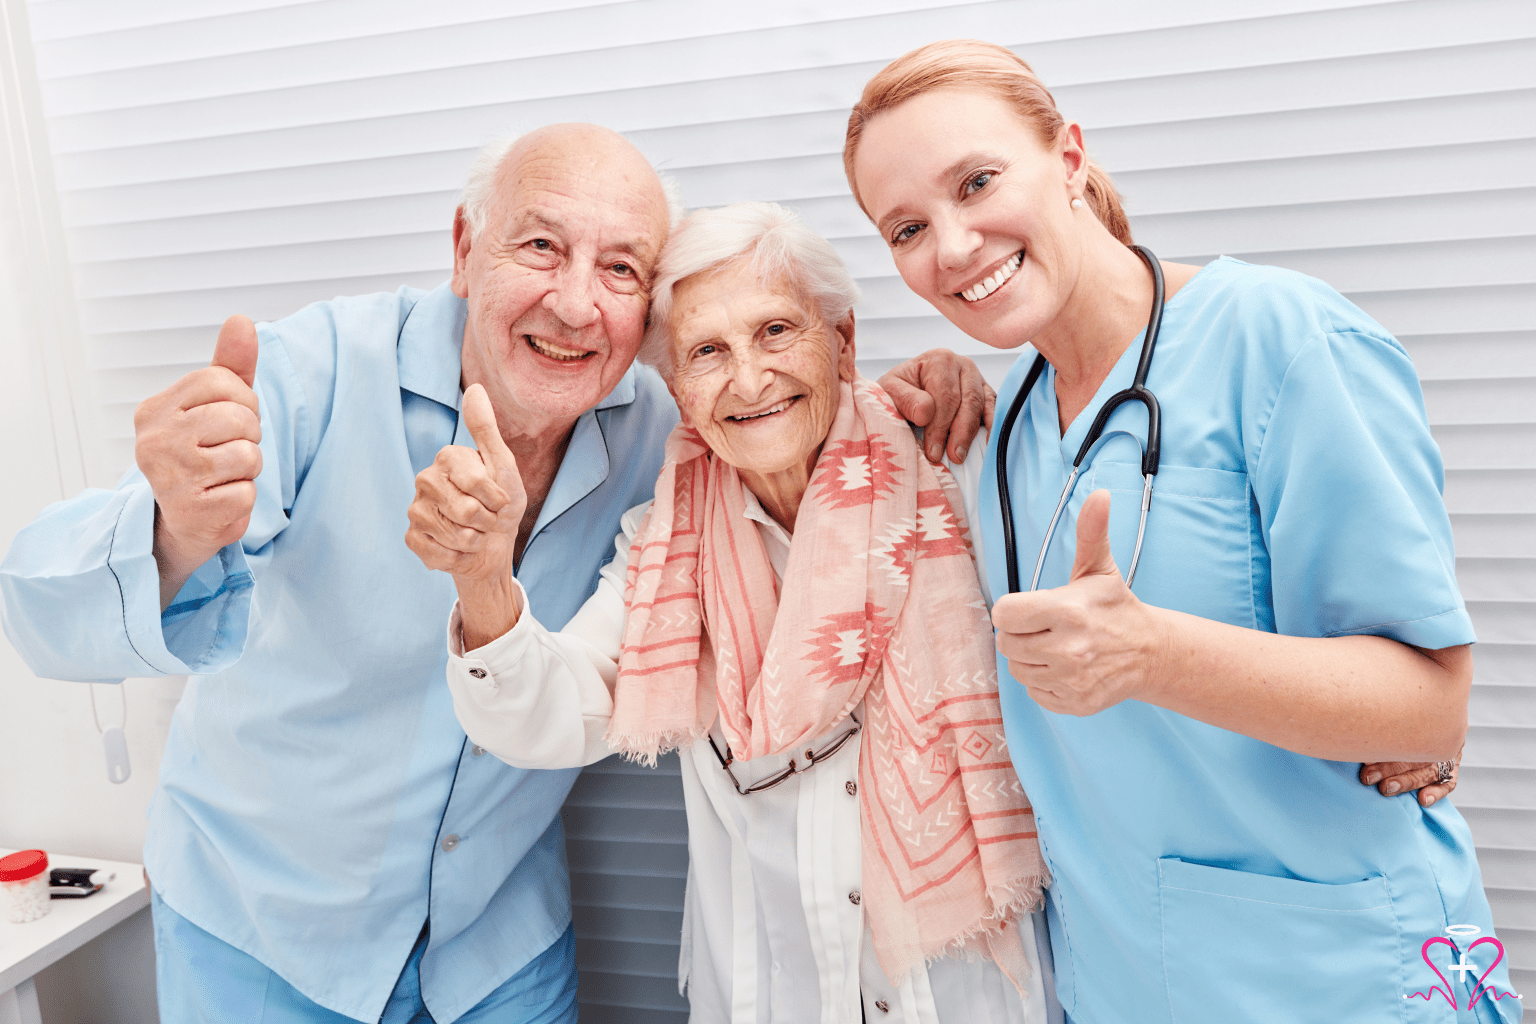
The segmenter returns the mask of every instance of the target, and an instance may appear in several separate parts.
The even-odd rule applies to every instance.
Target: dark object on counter
[[[92,868],[53,868],[50,873],[50,894],[53,899],[85,898],[100,890],[106,882],[111,881],[116,873]]]

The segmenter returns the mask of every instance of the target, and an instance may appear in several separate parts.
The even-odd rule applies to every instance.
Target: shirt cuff
[[[514,670],[524,655],[524,650],[536,631],[527,592],[514,576],[513,582],[521,608],[518,620],[508,632],[473,651],[464,651],[461,605],[456,599],[447,627],[447,648],[449,656],[449,669],[469,687],[483,689],[489,693],[497,692],[496,674]]]
[[[136,654],[157,674],[212,674],[232,666],[244,650],[254,581],[239,541],[226,547],[196,570],[169,607],[161,613],[159,568],[153,553],[155,501],[152,492],[146,487],[129,490],[115,529],[107,562],[120,587],[127,637]]]

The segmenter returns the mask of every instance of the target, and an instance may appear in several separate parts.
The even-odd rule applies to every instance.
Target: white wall
[[[80,386],[85,373],[79,350],[77,320],[68,265],[23,5],[6,5],[0,26],[12,57],[0,78],[0,95],[10,159],[0,163],[0,380],[5,400],[0,402],[0,460],[0,542],[8,547],[13,534],[47,504],[79,491],[100,451],[91,391]],[[99,738],[91,716],[89,688],[75,684],[53,685],[32,678],[8,644],[0,644],[0,696],[5,710],[0,745],[0,845],[33,846],[132,861],[143,839],[142,809],[152,788],[160,737],[150,721],[153,711],[141,706],[143,719],[127,731],[143,769],[122,788],[108,783]],[[121,714],[116,687],[98,687],[105,726],[118,723]]]
[[[1123,190],[1136,234],[1165,257],[1200,262],[1222,252],[1320,275],[1400,335],[1423,375],[1432,426],[1445,454],[1460,577],[1481,639],[1463,786],[1455,799],[1471,823],[1519,988],[1536,989],[1536,282],[1536,5],[1526,0],[1176,0],[707,2],[277,0],[31,0],[39,75],[31,124],[52,136],[31,161],[58,182],[19,206],[55,219],[22,238],[67,240],[69,273],[48,260],[8,265],[10,297],[48,294],[53,321],[0,322],[0,425],[29,443],[0,445],[0,542],[42,504],[91,480],[110,481],[131,459],[130,413],[136,401],[207,358],[218,322],[231,311],[275,318],[315,298],[441,280],[449,264],[448,224],[458,184],[475,146],[494,132],[573,118],[621,129],[681,182],[691,206],[770,198],[791,204],[839,247],[866,291],[858,312],[867,371],[940,342],[978,354],[995,377],[1009,360],[966,340],[903,289],[881,244],[847,195],[838,158],[846,112],[863,82],[890,57],[935,38],[972,34],[1013,46],[1035,65]],[[684,855],[675,779],[602,765],[586,773],[567,807],[583,941],[584,995],[614,1003],[611,1020],[679,1020],[672,969]],[[131,856],[173,686],[128,684],[136,779],[116,790],[106,783],[83,687],[35,682],[0,649],[0,843],[72,842],[81,852]],[[82,803],[68,809],[36,803],[20,777],[65,781]],[[115,694],[101,687],[102,713],[116,716]],[[35,424],[53,424],[52,455]]]
[[[0,440],[0,547],[8,548],[14,533],[47,504],[79,491],[100,449],[90,392],[83,387],[74,301],[31,54],[24,4],[0,4],[0,39],[9,58],[0,69],[0,110],[10,159],[0,161]],[[110,784],[86,686],[35,679],[9,645],[0,641],[0,846],[43,849],[89,857],[136,862],[143,842],[145,807],[152,789],[173,703],[161,697],[176,684],[160,680],[135,680],[125,684],[133,711],[126,728],[135,775],[124,785]],[[48,1024],[152,1024],[156,1021],[149,914],[142,911],[37,976],[38,996]],[[97,687],[103,726],[122,722],[118,687]]]

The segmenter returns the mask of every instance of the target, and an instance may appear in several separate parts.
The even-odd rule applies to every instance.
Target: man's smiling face
[[[454,293],[469,300],[463,348],[463,385],[485,384],[504,434],[538,434],[564,428],[607,396],[630,367],[643,335],[651,277],[670,225],[665,196],[654,171],[629,143],[608,130],[584,125],[561,125],[539,130],[519,140],[501,164],[479,236],[473,237],[461,217],[455,226]]]

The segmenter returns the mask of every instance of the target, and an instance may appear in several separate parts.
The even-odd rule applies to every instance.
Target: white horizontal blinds
[[[758,198],[786,201],[835,242],[864,288],[858,341],[867,373],[939,343],[977,354],[995,377],[1010,359],[961,336],[900,284],[885,248],[848,195],[838,156],[848,108],[865,80],[894,55],[931,40],[969,34],[1013,45],[1036,66],[1124,192],[1137,234],[1166,257],[1202,261],[1222,252],[1304,269],[1337,285],[1404,338],[1424,376],[1431,419],[1446,456],[1461,575],[1482,639],[1465,778],[1458,800],[1471,820],[1516,968],[1536,972],[1536,772],[1532,715],[1536,534],[1529,517],[1536,460],[1531,239],[1536,221],[1536,8],[1526,0],[1411,0],[1389,4],[1309,0],[943,4],[887,1],[749,4],[656,0],[622,3],[188,0],[34,0],[30,13],[88,354],[99,385],[112,467],[130,463],[132,404],[207,357],[218,322],[231,311],[275,318],[314,298],[442,280],[449,264],[448,220],[470,154],[490,133],[568,119],[598,121],[625,132],[680,181],[691,207]],[[682,1020],[674,979],[684,846],[676,778],[606,763],[588,770],[567,807],[587,1019]]]
[[[613,756],[584,770],[562,812],[567,841],[576,928],[582,1024],[673,1024],[687,1019],[687,1001],[678,992],[679,939],[688,863],[686,822],[677,754],[668,754],[651,770]]]
[[[447,220],[472,149],[501,126],[527,127],[562,119],[595,120],[629,133],[662,165],[676,171],[691,205],[714,205],[747,197],[790,200],[823,232],[848,242],[861,274],[890,275],[879,249],[854,244],[870,230],[846,194],[837,154],[848,105],[864,80],[893,54],[963,28],[1002,39],[1074,37],[1086,22],[1145,28],[1225,16],[1222,4],[1206,0],[1154,12],[1127,0],[1055,7],[1007,2],[946,7],[929,3],[719,4],[657,0],[642,3],[570,4],[526,14],[533,5],[377,3],[365,0],[259,5],[254,3],[121,5],[105,0],[42,0],[33,4],[33,28],[90,360],[97,370],[112,469],[128,465],[134,402],[206,358],[213,326],[232,310],[267,319],[332,294],[439,281],[448,266]],[[953,333],[946,326],[887,323],[884,314],[864,332],[863,352],[886,360]],[[1319,0],[1273,0],[1277,10],[1315,10]],[[875,280],[870,303],[903,290]]]

